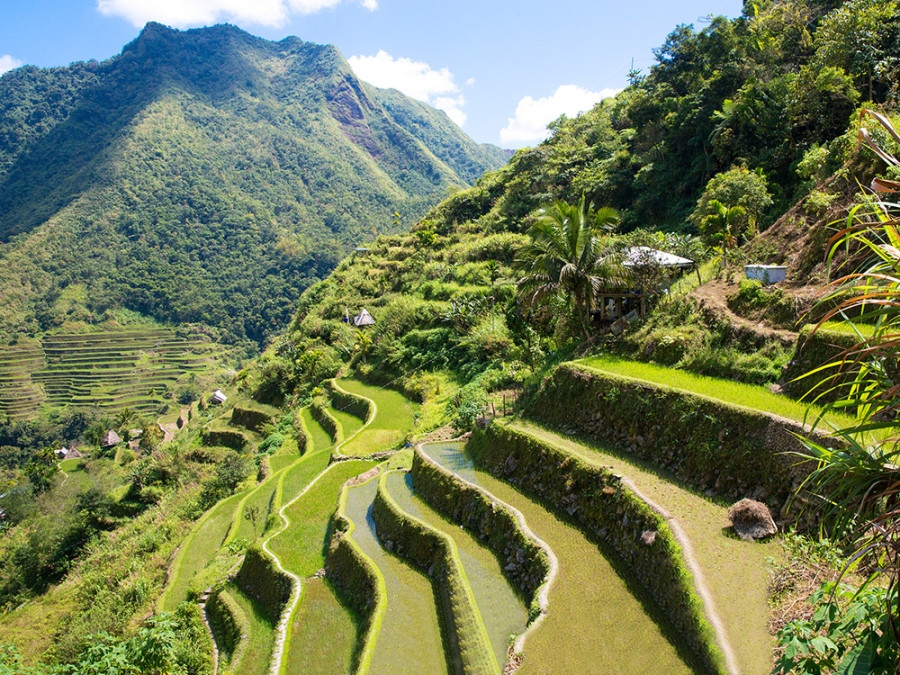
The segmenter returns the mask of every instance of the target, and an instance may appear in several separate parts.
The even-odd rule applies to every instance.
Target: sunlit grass
[[[354,379],[341,379],[336,381],[339,387],[351,393],[365,397],[375,402],[376,413],[370,424],[354,438],[340,448],[342,454],[350,456],[360,456],[383,450],[390,449],[394,446],[413,430],[419,405],[411,401],[395,390],[370,385]],[[345,438],[351,438],[346,426],[344,426]]]
[[[609,355],[601,355],[578,360],[574,363],[607,373],[644,381],[777,415],[801,422],[815,420],[821,409],[771,392],[765,387],[694,374],[690,372],[642,362],[632,361]],[[824,417],[825,421],[840,426],[845,426],[853,422],[850,417],[829,411]]]
[[[280,560],[285,568],[301,577],[311,576],[324,566],[325,540],[330,516],[336,510],[341,489],[345,481],[359,474],[374,466],[372,462],[350,461],[335,464],[301,497],[283,512],[290,524],[286,529],[275,536],[269,543],[269,547]]]
[[[333,440],[328,433],[315,418],[312,414],[309,407],[305,407],[301,409],[300,414],[307,431],[310,434],[309,445],[306,450],[307,453],[330,449],[332,445]]]
[[[304,580],[301,600],[291,623],[291,638],[289,651],[286,657],[286,673],[352,673],[354,649],[358,638],[358,618],[352,610],[341,602],[328,580],[324,578]]]
[[[222,592],[228,594],[243,612],[247,620],[248,635],[242,638],[244,644],[237,663],[231,664],[231,671],[243,675],[263,675],[268,673],[270,660],[275,637],[275,627],[259,603],[245,595],[234,584],[230,584]]]
[[[198,526],[184,542],[173,564],[169,586],[160,601],[161,611],[173,611],[179,603],[187,599],[187,594],[192,577],[214,558],[229,531],[237,506],[246,493],[238,493],[215,505],[202,519]]]

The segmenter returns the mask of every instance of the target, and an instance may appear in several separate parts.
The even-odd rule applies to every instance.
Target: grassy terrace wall
[[[279,622],[283,610],[291,596],[292,586],[291,578],[279,570],[272,559],[260,548],[254,545],[247,549],[244,561],[235,579],[236,585],[248,596],[256,599],[265,610],[270,620],[275,624]]]
[[[243,635],[249,635],[249,629],[246,618],[241,610],[222,589],[218,589],[209,596],[206,605],[207,618],[209,622],[216,645],[224,654],[227,660],[237,662],[234,655],[240,647],[241,640]]]
[[[209,446],[220,446],[232,448],[236,450],[242,450],[250,445],[250,441],[244,433],[238,430],[221,428],[205,428],[203,431],[203,439],[205,444]]]
[[[815,388],[814,392],[806,397],[810,401],[836,384],[851,382],[852,378],[837,378],[835,382],[823,384],[825,380],[836,373],[838,369],[828,369],[797,381],[793,380],[815,369],[838,358],[842,352],[857,345],[870,335],[871,329],[864,326],[859,327],[866,331],[861,338],[854,333],[823,329],[813,332],[813,326],[807,325],[801,329],[792,359],[785,368],[782,374],[783,388],[786,394],[794,398],[804,397],[811,389]],[[825,393],[818,402],[823,403],[836,401],[839,393],[846,393],[843,387],[837,392]]]
[[[334,445],[343,442],[343,433],[340,425],[334,417],[328,412],[327,408],[320,403],[314,401],[310,406],[310,412],[315,419],[325,430],[332,437]]]
[[[569,520],[594,539],[612,546],[655,601],[706,670],[725,673],[724,658],[717,645],[713,628],[705,616],[690,573],[684,563],[681,550],[664,519],[623,485],[619,477],[605,469],[594,466],[558,448],[501,424],[492,424],[485,430],[475,431],[467,446],[475,463],[490,473],[537,497],[547,506]],[[642,539],[646,532],[656,533],[652,543],[646,544]]]
[[[333,406],[337,409],[351,414],[366,422],[374,412],[374,408],[372,402],[367,399],[361,397],[341,390],[336,387],[333,380],[328,382],[328,385]]]
[[[735,499],[751,496],[768,503],[777,514],[814,465],[786,452],[802,452],[802,447],[793,433],[805,433],[801,424],[767,414],[660,386],[613,376],[573,364],[563,364],[544,380],[536,394],[525,403],[524,410],[529,417],[558,428],[583,435],[602,443],[612,444],[674,473],[677,478],[704,491],[711,490],[720,495]],[[818,433],[811,436],[828,446],[828,441]]]
[[[344,486],[338,508],[333,519],[332,528],[333,533],[326,560],[327,576],[343,599],[362,617],[357,648],[354,658],[355,666],[354,672],[360,675],[367,673],[374,653],[375,643],[385,614],[387,599],[385,583],[379,571],[351,537],[355,524],[344,515],[348,487]]]
[[[428,573],[436,587],[440,616],[452,672],[460,674],[499,674],[486,629],[478,609],[455,544],[449,536],[406,514],[391,497],[386,486],[387,473],[381,475],[371,513],[379,539],[388,551],[407,559]]]
[[[253,431],[260,432],[265,426],[273,423],[273,417],[270,413],[260,410],[243,406],[236,405],[232,411],[231,424],[238,426],[244,427]]]
[[[522,592],[530,606],[529,616],[533,619],[540,611],[538,604],[538,590],[545,582],[550,570],[550,563],[544,550],[522,530],[515,515],[505,506],[491,501],[484,492],[464,482],[432,461],[418,447],[413,455],[412,468],[412,478],[415,491],[423,500],[474,535],[491,550],[500,561],[505,575],[511,584]]]

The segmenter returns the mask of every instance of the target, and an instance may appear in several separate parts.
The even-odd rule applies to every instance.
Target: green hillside
[[[896,120],[899,0],[762,0],[746,3],[742,17],[674,29],[648,73],[632,73],[630,87],[581,116],[554,121],[550,139],[477,178],[463,189],[424,209],[428,184],[453,183],[446,171],[462,152],[445,139],[446,119],[347,77],[335,51],[288,40],[273,46],[227,27],[180,33],[154,26],[110,64],[79,66],[47,128],[78,123],[78,92],[99,86],[101,70],[140,66],[160,87],[93,167],[117,173],[42,224],[2,219],[12,238],[0,250],[12,266],[70,239],[78,215],[109,206],[88,228],[104,246],[76,246],[95,258],[57,255],[63,277],[82,264],[112,271],[98,283],[86,274],[25,316],[22,302],[0,310],[26,334],[0,355],[0,382],[9,383],[8,411],[19,411],[57,396],[124,398],[142,390],[141,364],[190,371],[205,350],[182,332],[114,330],[117,303],[93,306],[95,297],[128,299],[131,288],[167,318],[217,325],[196,332],[228,339],[253,336],[237,307],[294,317],[257,358],[232,375],[217,406],[204,396],[162,440],[148,423],[136,448],[100,449],[97,433],[119,422],[65,409],[0,427],[0,671],[43,673],[147,672],[146,654],[156,655],[159,672],[513,673],[574,672],[764,674],[843,672],[896,673],[900,648],[890,623],[896,614],[900,510],[897,505],[898,206],[859,191],[876,176],[897,177],[858,141],[861,116],[885,151],[899,153],[868,108],[879,107]],[[322,161],[288,199],[281,169],[299,156],[263,153],[282,147],[272,82],[293,79],[298,107],[316,100],[322,138],[346,151],[341,165]],[[295,268],[309,288],[255,295],[246,271],[281,279],[278,266],[260,266],[273,240],[281,253],[352,245],[364,236],[372,240],[325,271]],[[861,365],[843,364],[860,385],[837,407],[811,407],[783,380],[855,348]],[[880,304],[851,308],[818,334],[799,325],[821,315],[813,300],[827,278],[862,264],[867,271],[825,308],[873,290]],[[424,207],[376,237],[363,218],[384,189]],[[229,57],[200,78],[191,60],[166,62],[164,44],[193,41],[201,58],[225,41]],[[383,154],[374,183],[340,208],[332,188]],[[314,229],[287,232],[287,217],[268,198],[297,214],[306,189],[324,215]],[[768,286],[744,278],[745,263],[785,263],[789,280]],[[674,269],[630,255],[640,245],[691,258],[697,269]],[[88,456],[59,462],[49,446],[64,430]],[[87,175],[64,171],[40,198],[49,205]],[[858,225],[829,260],[841,270],[827,269],[828,236],[838,222]],[[41,276],[18,275],[4,291],[15,300],[42,288]],[[428,170],[404,173],[404,156],[428,144]],[[30,148],[9,162],[39,151],[40,133],[9,134]],[[186,130],[177,149],[155,141],[170,128]],[[203,220],[198,204],[207,194],[222,220]],[[225,146],[240,159],[229,171],[214,160]],[[142,216],[122,215],[123,184]],[[255,124],[231,131],[241,105]],[[847,322],[861,313],[872,325],[857,332]],[[761,518],[742,529],[736,508]],[[104,331],[74,330],[104,317]],[[309,74],[333,56],[336,70]],[[351,322],[365,308],[374,323]],[[321,99],[309,77],[326,83]],[[25,179],[10,168],[6,184]]]
[[[467,185],[484,171],[501,165],[508,155],[497,148],[475,144],[439,112],[395,92],[382,92],[358,81],[336,48],[288,38],[277,43],[256,38],[234,27],[222,26],[181,32],[149,23],[139,37],[111,60],[49,70],[22,68],[0,77],[0,261],[11,274],[4,275],[0,331],[8,338],[15,334],[35,335],[73,319],[99,323],[108,310],[123,307],[172,323],[200,322],[220,329],[222,339],[258,342],[284,326],[303,288],[325,276],[346,252],[381,232],[405,229],[450,190]],[[85,285],[83,301],[63,303],[69,286]]]

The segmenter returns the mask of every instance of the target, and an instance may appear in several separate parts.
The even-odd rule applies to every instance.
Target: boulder
[[[728,516],[732,523],[734,530],[742,539],[749,540],[761,539],[776,533],[777,527],[769,509],[764,503],[750,499],[745,498],[732,505],[728,511]]]

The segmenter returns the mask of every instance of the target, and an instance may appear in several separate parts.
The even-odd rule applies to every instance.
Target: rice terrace
[[[581,3],[575,12],[524,2],[512,17],[502,3],[290,2],[105,2],[46,0],[41,32],[26,30],[33,7],[0,10],[0,675],[670,675],[897,675],[900,671],[900,205],[900,0],[693,0],[633,9],[613,3]],[[106,56],[52,67],[44,33],[70,50],[60,19]]]

